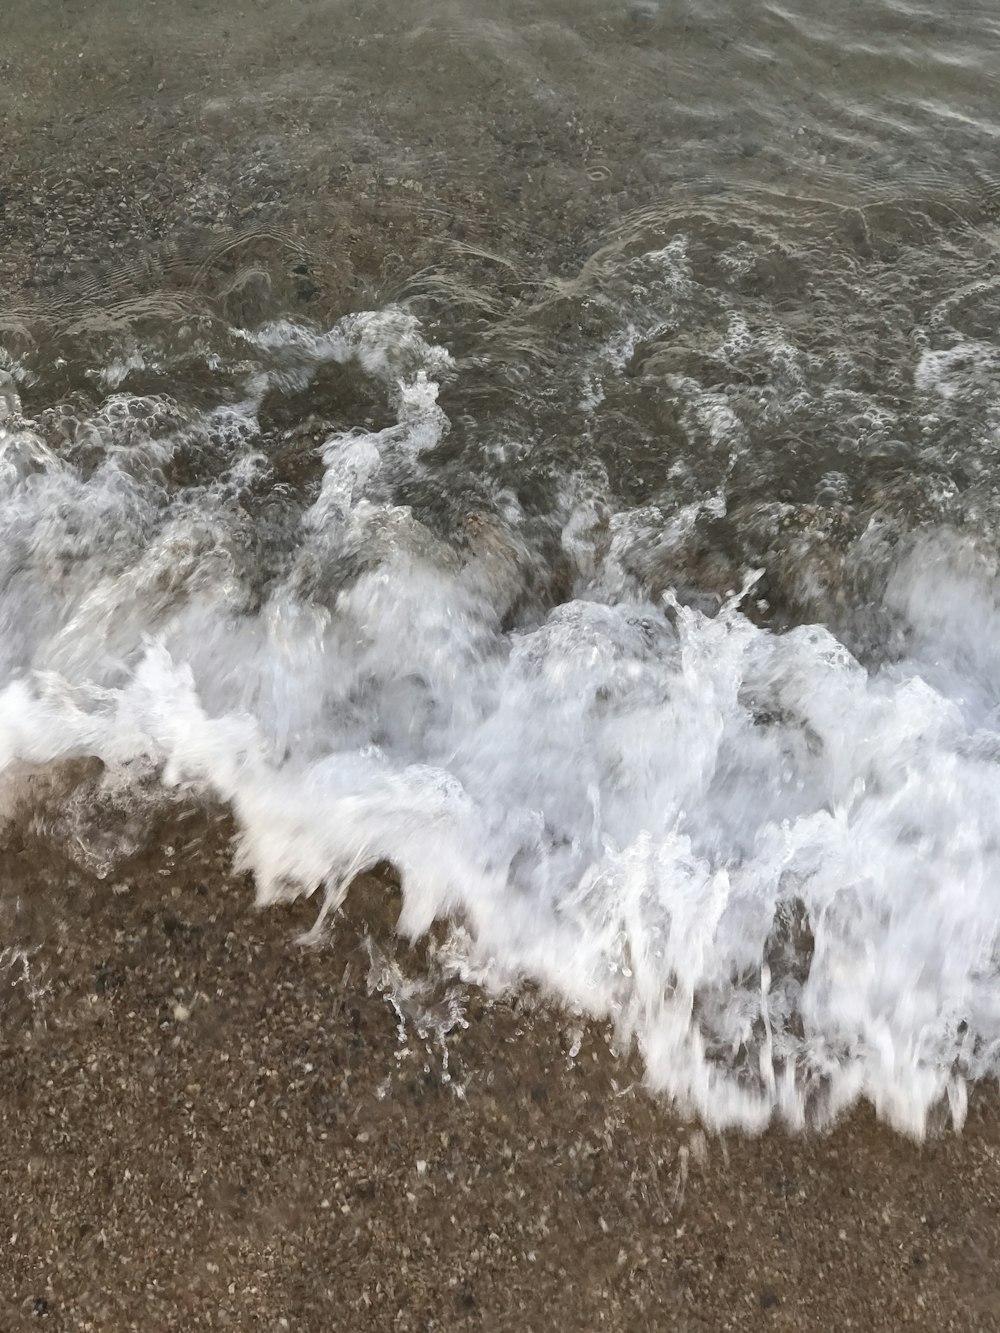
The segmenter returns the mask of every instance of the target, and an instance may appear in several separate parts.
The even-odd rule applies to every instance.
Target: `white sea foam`
[[[944,350],[923,350],[914,373],[914,384],[919,389],[935,393],[947,400],[983,385],[994,383],[1000,359],[995,348],[981,342],[964,341]]]
[[[194,424],[226,457],[214,481],[169,493],[161,471],[194,428],[189,423],[123,447],[114,433],[128,397],[115,397],[91,426],[104,454],[86,470],[54,452],[11,405],[0,436],[0,768],[12,784],[28,765],[74,755],[96,755],[124,782],[132,764],[157,765],[164,783],[229,801],[241,827],[238,857],[254,873],[261,902],[318,890],[333,907],[361,868],[390,859],[403,877],[402,930],[419,935],[439,916],[456,923],[446,954],[456,971],[493,989],[531,980],[640,1044],[651,1084],[716,1126],[829,1116],[864,1095],[892,1122],[916,1134],[943,1098],[961,1122],[967,1080],[996,1073],[1000,1049],[1000,686],[1000,577],[967,543],[941,535],[899,561],[887,598],[905,648],[879,670],[868,670],[822,625],[774,635],[744,617],[739,589],[715,615],[646,596],[617,563],[615,536],[656,516],[618,514],[603,556],[589,539],[586,501],[575,509],[563,542],[576,573],[575,596],[540,619],[508,627],[528,551],[510,515],[459,554],[393,501],[397,479],[412,476],[447,429],[436,386],[453,365],[401,311],[353,318],[323,335],[285,323],[242,336],[263,360],[248,369],[244,400]],[[256,414],[274,377],[304,383],[323,360],[355,361],[388,387],[398,420],[386,430],[336,434],[322,445],[323,485],[302,512],[289,566],[258,604],[248,597],[230,539],[242,520],[232,497],[258,449]],[[660,539],[679,540],[692,516],[678,513]]]

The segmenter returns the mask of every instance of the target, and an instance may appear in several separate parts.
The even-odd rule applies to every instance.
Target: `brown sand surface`
[[[447,1039],[449,1083],[439,1042],[421,1040],[411,1016],[401,1019],[375,984],[361,921],[401,976],[420,977],[420,960],[391,934],[395,891],[377,877],[356,886],[330,937],[316,948],[296,942],[316,913],[306,903],[256,911],[249,883],[231,874],[225,817],[191,812],[157,829],[156,850],[99,880],[27,834],[8,841],[3,854],[5,936],[31,947],[30,988],[9,968],[0,1009],[0,1329],[150,1330],[154,1329],[323,1330],[1000,1329],[996,1277],[1000,1246],[1000,1120],[992,1098],[977,1098],[964,1135],[941,1134],[917,1146],[860,1113],[823,1137],[770,1133],[758,1139],[706,1135],[640,1090],[634,1065],[610,1053],[604,1034],[591,1028],[572,1059],[573,1021],[536,1004],[496,1002],[463,990],[464,1022]]]

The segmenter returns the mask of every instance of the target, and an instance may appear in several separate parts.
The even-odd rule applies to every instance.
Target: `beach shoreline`
[[[12,984],[4,990],[0,1111],[0,1193],[6,1203],[1,1327],[88,1330],[230,1328],[244,1330],[417,1329],[987,1329],[1000,1327],[995,1305],[1000,1135],[993,1096],[975,1095],[964,1134],[942,1132],[917,1145],[858,1111],[824,1135],[713,1136],[682,1120],[640,1087],[638,1063],[612,1055],[602,1032],[530,1001],[489,1001],[471,989],[459,996],[462,1018],[441,1043],[381,993],[366,935],[396,978],[420,975],[412,950],[393,936],[394,893],[383,881],[355,887],[344,914],[318,948],[299,943],[316,916],[314,902],[255,909],[250,881],[232,874],[225,815],[187,812],[178,824],[159,828],[154,846],[100,880],[26,835],[7,853],[6,934],[28,950],[34,999]]]
[[[398,900],[389,881],[366,879],[317,948],[299,942],[316,919],[316,901],[255,909],[253,882],[233,872],[229,814],[184,804],[101,810],[85,772],[43,794],[37,812],[0,812],[0,1333],[40,1328],[77,1333],[210,1329],[255,1333],[664,1330],[1000,1330],[1000,1109],[993,1089],[973,1090],[966,1128],[912,1143],[860,1108],[826,1133],[712,1136],[643,1090],[638,1060],[612,1054],[605,1032],[528,997],[490,1001],[470,988],[421,998],[442,1011],[443,1043],[379,989],[371,949],[420,991],[421,958],[392,932]],[[423,311],[455,304],[455,355],[466,340],[512,322],[509,358],[472,385],[472,407],[518,400],[522,359],[575,342],[603,307],[602,252],[630,218],[638,252],[689,231],[696,264],[732,267],[733,316],[771,302],[810,356],[858,343],[852,391],[881,381],[910,385],[913,324],[991,261],[996,192],[976,174],[994,140],[956,111],[914,141],[858,120],[871,52],[833,61],[810,35],[775,37],[782,64],[752,30],[744,50],[706,7],[553,5],[551,13],[442,5],[426,23],[400,24],[398,6],[255,1],[252,14],[190,0],[156,9],[13,0],[0,59],[2,350],[15,360],[34,348],[46,375],[18,384],[27,416],[93,404],[110,384],[100,336],[162,323],[165,343],[197,319],[244,327],[280,316],[328,329],[349,311],[384,308],[409,293]],[[320,469],[310,413],[350,430],[391,420],[356,385],[335,383],[317,409],[307,393],[274,406],[277,468]],[[730,335],[711,304],[698,336],[663,344],[650,325],[651,390],[702,374],[710,387],[731,373],[703,352]],[[826,456],[827,399],[818,392],[816,415],[769,427],[750,463],[775,467],[774,502],[789,509],[780,453]],[[560,468],[586,461],[577,419],[546,416],[547,378],[540,372],[522,441],[563,440]],[[890,68],[920,82],[919,110],[964,78],[956,61],[906,57]],[[732,586],[714,538],[691,564],[702,591]],[[738,401],[782,387],[769,361],[741,370]],[[777,227],[770,214],[804,221],[805,259],[781,231],[754,257],[753,238]],[[554,294],[532,342],[515,337],[518,312],[544,291]],[[786,516],[778,551],[790,571],[809,549]],[[621,449],[623,479],[645,505],[646,466]],[[845,121],[830,119],[835,81],[808,92],[820,68],[844,80]],[[805,507],[837,533],[838,472],[822,501]],[[886,424],[886,485],[910,466]],[[988,343],[996,324],[989,306],[968,315],[969,336]],[[670,391],[649,432],[679,434]],[[644,365],[630,355],[615,392],[633,394]],[[635,349],[639,335],[622,325],[606,348]],[[623,398],[620,429],[630,440],[638,409]],[[859,316],[831,278],[870,303]],[[140,370],[128,391],[164,390]],[[486,443],[507,448],[503,415]],[[936,277],[945,242],[956,271]],[[850,441],[864,416],[844,406]]]

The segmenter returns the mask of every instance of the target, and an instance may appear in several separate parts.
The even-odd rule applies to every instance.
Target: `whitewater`
[[[442,388],[475,372],[400,305],[320,325],[285,318],[186,340],[183,364],[198,361],[206,388],[198,405],[129,389],[130,378],[156,364],[169,379],[177,348],[133,340],[90,370],[97,406],[23,414],[29,359],[7,355],[0,408],[0,818],[30,819],[30,775],[78,757],[102,763],[98,794],[123,810],[157,790],[228,804],[239,826],[234,862],[253,873],[259,903],[315,894],[319,943],[360,872],[390,862],[402,884],[401,934],[420,939],[437,920],[448,927],[435,966],[499,995],[529,984],[575,1013],[611,1021],[619,1042],[637,1044],[650,1087],[714,1128],[826,1123],[863,1098],[893,1124],[918,1137],[940,1106],[961,1126],[971,1082],[997,1075],[1000,1058],[1000,712],[1000,578],[994,549],[955,527],[930,526],[888,544],[873,519],[852,547],[852,560],[879,570],[865,633],[837,632],[821,622],[772,624],[760,568],[715,593],[642,577],[643,555],[677,549],[698,520],[726,516],[723,490],[673,510],[624,504],[595,470],[565,470],[543,524],[503,487],[450,534],[420,520],[413,504],[451,430]],[[259,415],[268,393],[303,393],[329,367],[349,368],[383,397],[386,421],[315,433],[316,485],[279,484]],[[647,327],[604,344],[576,371],[581,397],[600,398]],[[945,400],[954,360],[923,356],[912,369],[923,390]],[[699,393],[696,408],[733,450],[739,434],[711,394]],[[557,552],[559,596],[538,575]]]

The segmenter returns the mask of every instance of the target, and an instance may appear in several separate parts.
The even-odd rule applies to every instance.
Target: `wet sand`
[[[462,991],[465,1020],[447,1037],[448,1082],[439,1043],[422,1040],[371,982],[366,930],[406,977],[420,975],[420,963],[391,932],[395,892],[385,879],[357,884],[331,935],[316,948],[296,942],[316,916],[312,903],[255,911],[250,884],[230,872],[225,816],[187,813],[157,830],[158,857],[136,857],[102,882],[25,834],[5,846],[4,933],[32,947],[32,999],[9,971],[0,1010],[0,1198],[4,1199],[0,1328],[84,1330],[228,1328],[241,1330],[626,1329],[997,1329],[1000,1248],[1000,1123],[994,1098],[976,1097],[965,1134],[942,1133],[917,1146],[860,1113],[826,1136],[713,1137],[680,1120],[640,1089],[636,1066],[610,1053],[605,1033],[589,1029],[575,1058],[570,1018]]]

